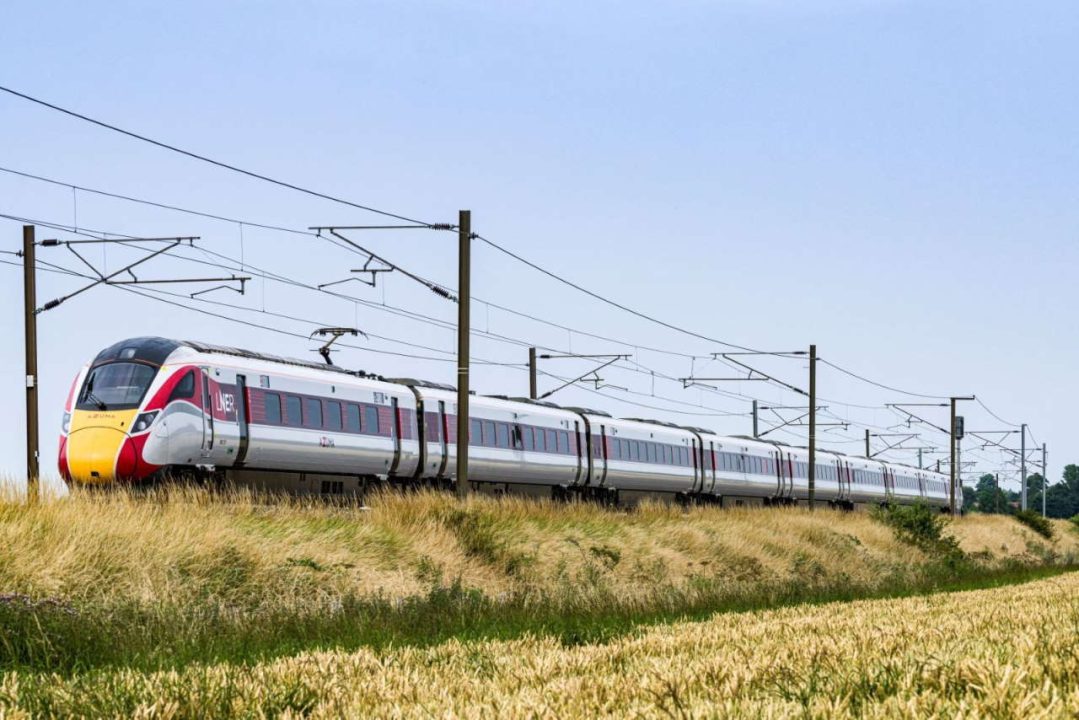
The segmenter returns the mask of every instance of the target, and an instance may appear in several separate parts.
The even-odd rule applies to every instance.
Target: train
[[[70,486],[142,485],[162,480],[227,483],[296,494],[359,496],[379,485],[454,487],[456,479],[457,395],[452,386],[408,378],[389,378],[339,367],[200,342],[143,337],[119,341],[98,353],[75,377],[65,403],[58,461],[60,474]],[[648,498],[729,506],[806,504],[809,500],[809,454],[806,448],[643,418],[617,418],[600,410],[504,396],[471,395],[469,404],[468,481],[476,492],[524,494],[559,499],[586,499],[618,506]],[[949,479],[940,473],[896,463],[817,450],[814,502],[845,509],[892,503],[949,507]]]

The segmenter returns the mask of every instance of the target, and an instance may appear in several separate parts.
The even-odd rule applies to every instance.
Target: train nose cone
[[[134,449],[125,432],[114,428],[98,427],[92,427],[73,431],[67,440],[67,456],[69,472],[74,481],[90,484],[111,482],[134,473],[137,458]]]

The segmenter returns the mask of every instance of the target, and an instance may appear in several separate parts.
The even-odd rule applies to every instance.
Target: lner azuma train
[[[66,403],[59,454],[59,471],[69,484],[145,483],[161,478],[211,480],[303,494],[358,494],[375,483],[451,486],[456,474],[456,393],[452,387],[410,379],[388,379],[331,366],[196,342],[146,337],[120,341],[100,352],[75,378]],[[808,453],[807,449],[644,419],[617,419],[602,411],[501,396],[474,396],[469,403],[469,480],[479,491],[523,493],[556,498],[583,497],[616,504],[652,497],[730,505],[806,503],[808,499]],[[942,508],[948,505],[948,479],[941,474],[904,465],[818,451],[815,497],[818,503],[847,508],[872,504],[924,502]]]

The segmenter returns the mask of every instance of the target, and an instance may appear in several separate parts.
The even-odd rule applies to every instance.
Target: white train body
[[[206,474],[293,492],[334,494],[360,492],[371,482],[452,484],[456,476],[457,397],[452,387],[411,380],[388,380],[327,366],[192,342],[137,337],[106,349],[77,375],[68,399],[60,452],[60,472],[69,482],[83,484],[140,481],[165,475]],[[617,419],[598,411],[502,397],[470,397],[469,438],[469,480],[479,489],[561,497],[577,494],[612,501],[654,496],[732,504],[783,504],[809,501],[807,449],[641,419]],[[948,478],[935,472],[820,450],[817,457],[815,499],[838,506],[925,502],[938,507],[948,506]]]

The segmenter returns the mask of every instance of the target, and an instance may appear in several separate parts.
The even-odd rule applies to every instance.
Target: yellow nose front
[[[134,472],[136,461],[134,449],[128,439],[127,430],[136,412],[98,412],[76,411],[71,419],[71,425],[66,447],[68,466],[72,481],[84,484],[97,484],[113,482],[118,478]]]
[[[124,432],[109,428],[95,427],[75,431],[70,434],[67,446],[69,470],[73,481],[88,484],[104,483],[115,480],[117,463],[126,436]]]

